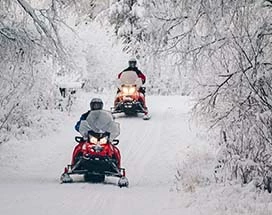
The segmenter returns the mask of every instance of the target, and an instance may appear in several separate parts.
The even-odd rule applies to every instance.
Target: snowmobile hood
[[[82,136],[87,136],[89,131],[91,131],[99,133],[103,133],[107,132],[110,133],[110,141],[111,141],[117,137],[120,133],[120,124],[114,121],[113,117],[111,113],[111,112],[103,110],[96,110],[90,112],[87,118],[80,123],[79,131]]]

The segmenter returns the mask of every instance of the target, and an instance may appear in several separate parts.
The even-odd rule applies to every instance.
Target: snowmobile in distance
[[[121,157],[119,149],[115,146],[119,144],[119,140],[115,139],[120,134],[119,123],[113,121],[112,113],[102,110],[91,111],[87,119],[81,122],[79,130],[83,137],[76,136],[75,138],[78,143],[73,152],[71,165],[66,166],[60,179],[62,183],[72,183],[73,179],[70,175],[83,175],[85,181],[96,183],[103,183],[106,176],[119,177],[118,186],[121,187],[128,187],[129,183],[126,177],[126,173],[124,168],[121,168]]]
[[[134,116],[140,113],[144,114],[143,119],[145,120],[149,120],[150,118],[145,102],[145,96],[141,91],[140,89],[144,89],[142,86],[142,80],[137,76],[136,72],[132,71],[123,72],[119,80],[118,86],[118,90],[114,103],[114,107],[111,108],[113,114],[122,113],[123,113],[128,116]]]

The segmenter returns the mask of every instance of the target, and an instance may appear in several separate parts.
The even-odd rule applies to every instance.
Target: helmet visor
[[[91,110],[101,110],[103,108],[103,104],[100,102],[93,102],[91,105]]]

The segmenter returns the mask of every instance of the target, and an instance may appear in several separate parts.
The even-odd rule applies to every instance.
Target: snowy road
[[[81,183],[79,178],[78,183],[68,184],[59,184],[59,177],[65,165],[69,162],[75,142],[73,140],[76,134],[73,130],[73,126],[80,113],[86,110],[81,110],[66,119],[63,128],[56,133],[37,141],[3,144],[0,148],[0,166],[1,170],[0,181],[0,214],[12,215],[31,214],[40,215],[61,213],[66,215],[73,214],[84,215],[97,214],[193,214],[192,208],[184,209],[180,193],[171,190],[174,180],[178,159],[177,152],[185,149],[196,141],[196,137],[189,128],[189,99],[185,97],[149,97],[148,102],[153,118],[149,121],[144,121],[140,118],[125,118],[121,116],[116,119],[121,125],[121,131],[119,147],[122,155],[122,163],[127,171],[127,176],[130,182],[130,188],[121,188],[112,184],[116,183],[116,178],[107,178],[106,183],[102,184]]]

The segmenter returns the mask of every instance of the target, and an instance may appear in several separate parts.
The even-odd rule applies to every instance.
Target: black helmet
[[[90,109],[93,110],[102,110],[103,108],[103,101],[99,98],[93,98],[90,103]]]
[[[137,62],[135,58],[131,58],[128,62],[130,68],[131,67],[133,68],[136,67]]]

